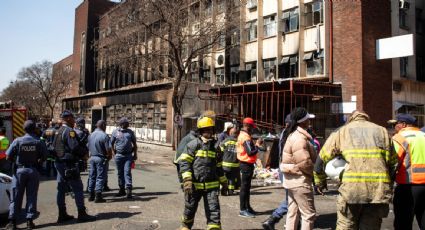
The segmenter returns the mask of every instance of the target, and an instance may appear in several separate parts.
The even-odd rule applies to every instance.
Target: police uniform
[[[90,158],[89,162],[90,166],[89,179],[88,190],[91,196],[89,200],[94,200],[94,193],[96,193],[96,202],[103,201],[101,194],[103,190],[105,182],[107,171],[107,154],[111,149],[110,139],[108,135],[101,129],[97,128],[88,138],[88,146],[90,154]]]
[[[115,153],[115,160],[117,169],[118,179],[118,183],[120,190],[127,189],[132,189],[132,183],[131,166],[133,159],[133,149],[134,149],[133,145],[136,141],[135,135],[133,131],[128,129],[119,128],[113,131],[111,139],[111,143],[114,149]]]
[[[54,125],[56,126],[51,127],[44,131],[42,135],[42,139],[45,141],[48,151],[48,153],[46,161],[46,165],[45,170],[46,176],[50,177],[52,170],[54,176],[57,176],[57,174],[56,170],[54,166],[55,156],[53,145],[53,141],[55,136],[55,134],[60,127],[61,126]]]
[[[39,185],[39,174],[37,170],[37,167],[40,161],[44,160],[48,153],[45,144],[34,134],[32,129],[31,133],[27,133],[22,137],[15,139],[8,149],[6,153],[8,159],[14,161],[14,169],[12,185],[12,197],[10,205],[9,218],[16,225],[16,220],[22,205],[23,196],[26,192],[27,201],[26,206],[26,217],[29,222],[36,217],[37,209],[37,196]],[[35,130],[35,124],[31,121],[26,121],[24,127],[26,128],[33,125]]]
[[[78,209],[78,221],[90,221],[95,219],[86,213],[86,209],[84,204],[83,185],[80,175],[80,172],[78,166],[78,160],[81,159],[83,152],[76,133],[74,129],[65,124],[64,123],[55,135],[54,142],[54,147],[56,154],[55,166],[57,170],[57,180],[58,184],[57,189],[57,203],[59,210],[59,215],[58,222],[62,222],[74,218],[66,213],[65,195],[68,190],[68,186],[72,188],[76,205]],[[70,111],[64,111],[62,114],[62,118],[73,116]]]
[[[84,119],[80,119],[79,121],[77,118],[77,122],[78,126],[74,128],[75,131],[79,141],[82,153],[81,153],[84,159],[87,155],[88,157],[88,147],[87,149],[88,138],[90,134],[89,130],[84,127],[85,126],[85,122]],[[86,160],[82,159],[79,159],[78,163],[79,165],[80,171],[86,171],[87,167],[87,163]]]

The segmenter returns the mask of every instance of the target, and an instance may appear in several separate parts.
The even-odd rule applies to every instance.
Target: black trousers
[[[394,230],[408,230],[412,229],[412,223],[415,215],[419,226],[421,230],[425,230],[425,185],[398,185],[395,189],[394,197],[393,201],[395,218],[394,223]]]
[[[223,167],[223,170],[226,177],[228,181],[228,189],[231,190],[239,189],[240,185],[240,169],[239,167],[235,167],[231,168]]]
[[[251,208],[250,203],[250,197],[251,183],[253,175],[254,169],[254,164],[247,163],[243,162],[240,162],[241,181],[240,196],[240,210],[242,211]]]
[[[182,225],[190,229],[192,228],[194,222],[195,216],[198,206],[199,201],[200,201],[202,197],[204,201],[205,215],[207,219],[207,229],[221,229],[220,216],[219,193],[219,188],[212,190],[196,190],[190,195],[185,195],[185,207],[183,216],[182,221]]]

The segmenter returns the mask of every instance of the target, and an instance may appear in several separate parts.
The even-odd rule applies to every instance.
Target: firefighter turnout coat
[[[390,151],[390,139],[385,128],[368,121],[369,119],[368,115],[360,112],[355,112],[346,124],[332,134],[325,143],[320,152],[320,157],[325,164],[337,156],[341,156],[345,159],[347,163],[341,179],[341,185],[338,191],[347,204],[387,203],[391,203],[392,193],[392,178],[395,174],[397,163],[397,155],[392,151]],[[325,175],[315,175],[315,181],[319,183],[327,178]]]
[[[184,151],[179,158],[180,172],[184,180],[191,179],[196,190],[202,190],[219,189],[220,184],[227,181],[222,168],[222,155],[221,151],[215,148],[216,140],[210,140],[205,142],[199,137],[188,143]]]

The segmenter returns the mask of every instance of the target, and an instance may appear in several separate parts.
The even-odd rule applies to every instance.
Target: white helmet
[[[343,171],[344,170],[347,163],[342,157],[337,157],[328,162],[325,168],[325,172],[331,179],[338,180],[340,177],[340,175]]]

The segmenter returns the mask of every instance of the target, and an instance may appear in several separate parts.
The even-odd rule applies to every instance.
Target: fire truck
[[[14,140],[16,138],[24,135],[25,133],[23,126],[24,123],[27,119],[27,109],[24,107],[14,107],[12,102],[0,102],[0,127],[4,127],[6,130],[6,136],[9,140],[10,142]]]

